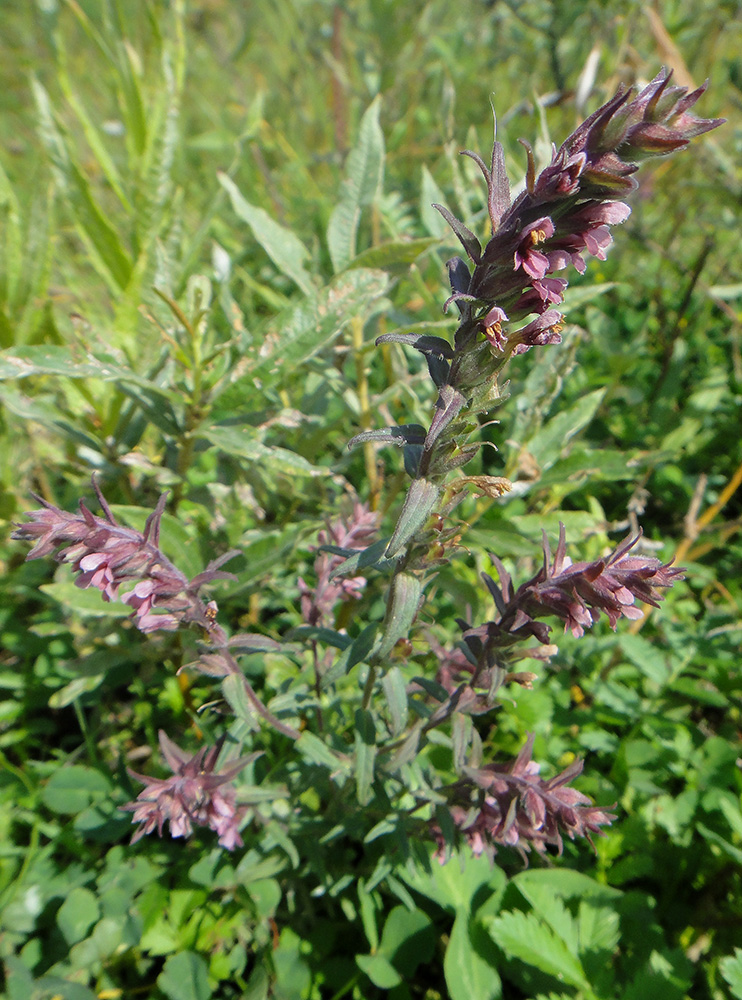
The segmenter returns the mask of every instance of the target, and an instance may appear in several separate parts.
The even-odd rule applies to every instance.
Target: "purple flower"
[[[586,270],[585,253],[604,260],[612,239],[609,227],[625,221],[631,209],[615,199],[637,186],[631,175],[646,156],[665,154],[686,146],[691,138],[720,125],[722,120],[697,119],[688,112],[705,90],[705,86],[687,95],[684,88],[669,87],[670,74],[663,70],[642,92],[621,90],[578,128],[552,155],[551,163],[536,178],[534,156],[526,143],[528,162],[525,191],[511,204],[501,145],[495,142],[490,167],[475,153],[464,151],[478,163],[487,183],[492,235],[483,250],[475,235],[445,209],[439,206],[474,265],[473,273],[460,258],[449,264],[453,294],[449,300],[458,302],[463,322],[455,340],[457,352],[470,351],[477,345],[468,332],[473,321],[498,353],[503,351],[502,321],[489,321],[494,308],[516,321],[543,311],[562,300],[567,281],[549,276],[571,265],[580,273]],[[465,392],[472,372],[455,358],[451,384]],[[528,341],[529,330],[521,350],[534,345],[559,342],[555,336]]]
[[[540,765],[531,760],[534,737],[531,735],[516,759],[508,765],[490,764],[480,768],[464,767],[465,777],[444,791],[449,801],[449,812],[455,827],[463,834],[475,856],[484,853],[493,859],[498,845],[513,846],[524,855],[532,848],[543,854],[550,844],[562,852],[564,834],[573,840],[576,836],[586,837],[592,844],[591,835],[614,820],[614,814],[592,804],[590,799],[568,784],[582,772],[583,762],[578,759],[560,774],[548,780],[539,777]],[[448,846],[439,824],[433,823],[430,831],[438,845],[437,857],[441,863],[446,863]]]
[[[198,596],[198,590],[204,583],[233,576],[216,569],[236,553],[231,552],[211,562],[204,572],[190,580],[167,559],[159,548],[159,530],[167,494],[161,496],[155,509],[147,519],[143,533],[121,526],[117,522],[94,479],[93,486],[104,514],[103,518],[94,516],[82,500],[79,505],[79,514],[67,513],[33,494],[44,507],[27,513],[30,523],[16,524],[12,538],[36,541],[26,560],[41,558],[56,552],[56,560],[70,564],[77,575],[75,584],[83,590],[93,586],[100,591],[105,601],[120,600],[132,606],[137,626],[143,632],[176,629],[181,622],[196,622],[208,630],[212,627],[213,617]]]
[[[523,228],[520,240],[514,254],[514,267],[516,271],[520,266],[534,280],[541,280],[550,269],[548,256],[534,248],[543,244],[553,236],[555,231],[554,222],[548,217],[543,217]]]
[[[522,354],[534,346],[561,343],[562,319],[562,314],[556,310],[551,309],[536,317],[533,321],[511,335],[508,339],[508,345],[514,355]]]
[[[507,341],[507,339],[503,333],[502,324],[508,321],[508,318],[504,311],[498,307],[493,307],[481,321],[484,333],[488,341],[499,351],[504,351]]]
[[[614,631],[620,618],[637,619],[643,616],[636,604],[637,600],[656,607],[663,598],[658,589],[671,586],[676,580],[684,578],[684,571],[651,557],[628,555],[640,537],[629,536],[607,557],[589,562],[572,563],[567,556],[564,525],[560,524],[559,542],[553,560],[545,532],[543,536],[543,565],[533,577],[513,592],[511,577],[497,558],[492,556],[500,578],[499,586],[487,574],[481,574],[497,606],[497,618],[483,626],[465,629],[465,639],[476,658],[500,648],[505,648],[522,638],[532,636],[542,643],[548,643],[550,627],[536,619],[558,616],[575,636],[580,636],[605,612]]]
[[[171,837],[189,837],[195,825],[209,827],[218,834],[219,844],[229,850],[244,846],[238,827],[246,812],[246,807],[236,807],[236,790],[228,784],[244,767],[260,754],[253,754],[228,762],[219,772],[214,769],[224,741],[222,737],[214,747],[204,747],[191,757],[183,751],[160,729],[159,740],[163,755],[173,774],[172,778],[160,779],[144,776],[129,770],[131,776],[145,785],[135,801],[124,805],[122,809],[133,812],[132,822],[141,824],[132,837],[131,844],[156,829],[161,838],[165,822],[169,822]]]
[[[332,571],[343,563],[345,556],[325,552],[321,552],[315,560],[316,586],[312,588],[300,577],[298,581],[302,614],[306,623],[315,626],[328,621],[337,602],[342,599],[359,599],[366,582],[365,577],[331,577]],[[321,547],[331,545],[348,550],[360,549],[369,545],[375,539],[379,515],[365,504],[354,499],[352,514],[347,518],[340,518],[327,525],[326,530],[319,531],[318,540]]]

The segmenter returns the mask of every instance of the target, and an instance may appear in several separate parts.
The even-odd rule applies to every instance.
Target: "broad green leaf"
[[[379,953],[388,957],[396,969],[408,979],[419,965],[429,961],[435,949],[436,935],[431,921],[427,914],[417,908],[411,910],[403,906],[396,906],[389,913],[384,924]]]
[[[305,260],[309,259],[309,253],[304,245],[293,232],[275,221],[264,209],[251,204],[246,200],[230,177],[223,173],[218,173],[219,181],[229,195],[234,210],[239,217],[249,225],[255,238],[283,274],[290,278],[309,297],[315,292],[312,279],[303,266]]]
[[[412,889],[423,894],[442,907],[455,913],[459,910],[471,910],[473,900],[476,895],[479,899],[479,890],[486,886],[492,894],[502,891],[506,883],[506,877],[501,868],[493,867],[485,856],[475,857],[469,852],[461,857],[455,854],[445,865],[440,865],[436,859],[431,857],[426,868],[417,863],[399,872],[399,877]],[[482,903],[487,894],[482,891]]]
[[[385,956],[377,954],[378,955],[356,955],[356,962],[358,966],[368,977],[375,986],[383,990],[388,990],[397,986],[403,981],[399,973]]]
[[[565,899],[577,898],[587,898],[606,903],[620,899],[623,894],[620,890],[596,881],[583,873],[564,868],[542,869],[531,869],[520,872],[512,880],[521,892],[529,892],[535,886],[541,891],[546,891],[560,896]]]
[[[209,982],[207,963],[201,956],[192,952],[185,951],[167,958],[163,971],[157,978],[157,987],[171,1000],[210,1000],[212,992]]]
[[[565,942],[534,914],[512,911],[485,920],[490,933],[499,947],[509,955],[562,981],[583,989],[589,989],[589,984],[579,959],[571,953]]]
[[[252,529],[245,533],[240,540],[240,547],[244,561],[244,566],[240,567],[238,575],[239,583],[223,583],[227,594],[234,595],[254,585],[256,579],[272,571],[285,554],[294,548],[297,539],[302,532],[302,524],[294,523],[281,530],[272,530]]]
[[[734,955],[723,958],[719,964],[719,968],[724,978],[727,982],[735,1000],[742,1000],[742,948],[735,948]]]
[[[307,360],[321,350],[331,345],[352,317],[364,314],[372,301],[384,293],[388,283],[388,277],[382,272],[364,269],[351,271],[334,279],[330,284],[302,303],[280,314],[269,325],[257,358],[245,358],[221,384],[218,405],[220,412],[230,417],[249,400],[254,399],[255,395],[279,383],[301,369]]]
[[[272,994],[285,1000],[302,1000],[309,995],[309,990],[312,978],[309,966],[302,956],[301,951],[301,940],[296,932],[285,926],[281,933],[278,947],[273,950],[272,958],[277,980]]]
[[[565,297],[564,305],[560,306],[560,310],[566,315],[571,311],[578,309],[589,303],[616,287],[616,282],[606,282],[597,284],[587,283],[578,287],[570,287]]]
[[[605,951],[611,953],[618,947],[620,940],[620,917],[616,910],[606,905],[599,905],[587,900],[581,900],[579,907],[577,921],[577,927],[579,939],[579,954],[594,951]]]
[[[42,798],[47,808],[56,813],[73,815],[80,812],[91,804],[110,794],[111,788],[110,782],[99,772],[82,765],[70,765],[59,768],[52,776],[42,792]]]
[[[39,998],[43,1000],[98,1000],[95,993],[82,984],[68,981],[57,976],[48,975],[33,981],[33,991],[22,996],[22,1000],[35,1000]],[[14,1000],[11,994],[8,1000]]]
[[[379,122],[381,100],[378,96],[368,108],[361,121],[358,142],[348,155],[339,201],[331,216],[327,231],[328,247],[335,274],[346,268],[356,255],[357,232],[363,208],[371,204],[382,185],[384,165],[384,138]]]
[[[71,945],[83,939],[91,927],[100,918],[100,909],[96,895],[87,888],[78,886],[72,889],[66,897],[56,915],[56,922],[67,944]]]
[[[14,955],[8,955],[4,960],[5,983],[7,994],[7,1000],[28,1000],[34,996],[34,981],[30,972],[24,963]],[[90,997],[95,996],[90,992]]]
[[[577,929],[574,919],[562,900],[548,885],[534,880],[528,883],[518,884],[518,888],[530,904],[532,909],[564,942],[572,954],[578,955],[578,938]]]
[[[496,953],[493,942],[480,922],[471,918],[468,908],[461,907],[457,911],[444,958],[444,975],[451,1000],[497,1000],[502,994],[502,984],[497,969]]]
[[[618,645],[625,655],[639,670],[646,677],[660,687],[664,687],[671,675],[666,651],[639,635],[634,635],[627,632],[621,632],[618,637]]]

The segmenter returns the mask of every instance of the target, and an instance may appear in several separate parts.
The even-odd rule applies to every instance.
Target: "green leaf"
[[[365,627],[358,637],[347,646],[336,659],[327,672],[322,676],[320,685],[324,691],[339,678],[346,675],[357,664],[364,662],[374,648],[378,626],[376,622]]]
[[[96,896],[89,889],[82,887],[74,887],[66,896],[56,915],[56,922],[67,944],[72,945],[84,938],[92,926],[100,918],[100,909]]]
[[[29,970],[19,958],[9,954],[5,959],[5,984],[7,992],[7,1000],[27,1000],[34,997],[34,980]]]
[[[623,632],[618,635],[618,645],[625,655],[639,670],[644,676],[662,688],[672,675],[667,662],[667,653],[641,636]]]
[[[312,977],[309,967],[301,953],[301,938],[291,929],[285,926],[281,933],[278,947],[274,950],[272,955],[277,981],[275,986],[271,993],[282,1000],[303,1000],[308,996]]]
[[[579,959],[571,953],[564,941],[559,937],[536,916],[518,911],[511,911],[494,918],[485,918],[490,933],[499,947],[509,955],[558,979],[583,989],[589,989],[589,984]]]
[[[304,261],[309,258],[309,253],[303,244],[293,232],[275,221],[265,210],[251,204],[246,200],[230,177],[223,173],[218,173],[219,181],[229,195],[234,210],[239,217],[248,224],[256,240],[260,244],[282,273],[292,280],[308,296],[312,295],[314,288],[311,277],[303,267]]]
[[[56,813],[74,815],[96,802],[110,795],[111,789],[110,782],[99,772],[81,765],[68,765],[60,768],[53,774],[42,793],[42,799],[47,808]]]
[[[719,964],[719,968],[724,978],[729,985],[732,994],[735,1000],[742,1000],[742,949],[736,947],[734,955],[723,958]]]
[[[542,892],[549,892],[566,899],[575,898],[588,898],[608,902],[615,901],[621,898],[623,894],[621,890],[596,881],[583,873],[564,868],[554,868],[541,870],[533,869],[518,873],[512,880],[520,891],[525,895],[535,887]]]
[[[361,121],[358,142],[348,155],[339,201],[331,216],[327,231],[328,247],[335,274],[348,266],[355,256],[357,235],[362,209],[372,203],[382,185],[384,165],[384,138],[379,122],[381,100],[378,96],[368,108]]]
[[[434,858],[430,859],[426,867],[419,864],[399,871],[399,877],[412,889],[423,894],[442,907],[455,913],[461,910],[471,910],[474,897],[479,897],[481,888],[488,887],[493,895],[503,890],[507,880],[501,868],[492,867],[488,859],[483,855],[477,858],[469,853],[460,859],[455,853],[445,865],[440,865]]]
[[[396,906],[391,910],[384,924],[379,953],[390,958],[395,968],[407,978],[411,976],[419,965],[428,962],[432,956],[436,946],[436,936],[431,919],[421,910],[416,908],[411,910],[404,906]]]
[[[163,971],[157,978],[157,987],[171,1000],[210,1000],[212,993],[208,977],[208,965],[201,956],[192,952],[187,951],[167,957]]]
[[[696,828],[708,842],[715,844],[719,848],[738,865],[742,865],[742,850],[734,845],[702,823],[696,822]]]
[[[256,732],[260,730],[261,724],[255,708],[248,697],[243,678],[237,675],[230,675],[222,680],[222,691],[235,716],[247,726],[250,731]]]
[[[360,253],[348,264],[348,268],[358,268],[363,267],[377,269],[391,269],[412,264],[423,253],[433,246],[437,246],[440,241],[430,238],[419,238],[403,241],[389,242],[372,247]]]
[[[219,410],[226,417],[233,417],[235,411],[244,406],[246,399],[253,399],[257,388],[263,390],[280,383],[301,368],[314,354],[331,345],[350,319],[357,315],[363,315],[371,301],[383,294],[387,287],[388,277],[382,272],[363,269],[347,272],[301,304],[279,314],[269,325],[257,358],[245,359],[242,364],[237,366],[229,379],[224,379],[214,395],[219,397]]]
[[[221,426],[203,427],[198,430],[198,437],[207,440],[224,453],[233,455],[248,463],[258,463],[267,469],[289,476],[319,476],[333,474],[331,469],[314,465],[300,455],[280,447],[265,445],[258,439],[259,432],[244,426]]]
[[[441,495],[441,487],[425,478],[416,478],[411,483],[391,539],[386,549],[386,557],[390,558],[400,552],[422,527],[434,509]]]
[[[594,416],[606,393],[606,389],[602,388],[583,395],[569,408],[560,412],[549,420],[530,440],[524,443],[527,450],[542,470],[547,469],[556,462],[572,438],[586,426]]]
[[[112,289],[124,290],[128,284],[132,274],[132,262],[105,214],[93,197],[89,183],[79,167],[72,158],[64,136],[56,123],[48,93],[37,80],[32,79],[32,88],[37,107],[40,134],[51,160],[75,223],[93,256],[93,261]]]
[[[448,235],[449,231],[447,224],[439,212],[432,205],[437,204],[443,204],[447,198],[434,179],[427,166],[423,164],[420,200],[420,213],[424,228],[437,240],[441,240]]]
[[[374,985],[380,989],[387,990],[394,988],[402,982],[402,978],[395,968],[384,955],[356,955],[355,959],[358,966],[368,977]]]
[[[391,667],[382,678],[382,684],[392,725],[391,735],[396,738],[403,732],[407,724],[408,714],[408,706],[406,684],[401,672],[398,667]]]
[[[390,598],[382,629],[380,645],[376,655],[380,658],[384,658],[390,653],[397,641],[407,636],[420,607],[423,588],[423,580],[411,573],[403,572],[396,575],[392,581]]]
[[[374,765],[377,750],[374,718],[371,712],[359,708],[355,713],[355,773],[358,803],[366,806],[373,796]]]
[[[604,951],[612,953],[619,945],[621,935],[619,914],[613,909],[608,906],[600,906],[586,900],[581,900],[579,907],[577,921],[577,926],[579,938],[579,954],[591,951]]]
[[[495,1000],[502,995],[502,984],[497,969],[496,951],[491,939],[480,922],[471,918],[467,908],[458,908],[444,957],[444,975],[451,1000]]]
[[[392,568],[396,563],[392,560],[387,560],[383,558],[389,543],[389,539],[382,539],[363,549],[359,550],[342,550],[337,547],[325,546],[325,550],[344,555],[346,560],[331,570],[330,580],[340,576],[356,575],[360,570],[375,568]]]
[[[367,941],[372,952],[375,953],[378,949],[379,941],[376,920],[376,912],[377,908],[375,904],[373,895],[367,890],[363,879],[358,879],[357,890],[360,907],[360,915]]]
[[[39,586],[39,590],[61,604],[68,610],[85,617],[112,618],[125,618],[132,615],[132,608],[118,601],[114,602],[104,601],[102,594],[94,587],[83,589],[77,587],[72,579]]]
[[[25,378],[38,375],[53,375],[74,378],[93,378],[108,381],[130,382],[144,388],[153,395],[177,402],[182,401],[181,393],[161,386],[110,360],[87,353],[84,360],[76,358],[72,347],[53,345],[34,345],[0,353],[0,380]]]
[[[342,771],[349,772],[350,768],[349,762],[338,755],[318,737],[306,730],[301,735],[294,745],[304,758],[311,763],[325,767],[332,771]]]

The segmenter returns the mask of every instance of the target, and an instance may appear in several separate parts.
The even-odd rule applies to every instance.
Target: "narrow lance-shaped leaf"
[[[379,119],[381,101],[378,96],[365,112],[360,125],[358,142],[349,154],[339,202],[332,214],[327,231],[327,242],[334,269],[336,274],[347,267],[356,255],[357,232],[363,208],[372,203],[382,185],[384,165],[384,141]]]
[[[240,219],[248,224],[255,238],[281,272],[293,281],[307,295],[311,295],[313,291],[312,279],[304,267],[304,262],[309,259],[309,252],[294,232],[277,222],[263,209],[250,203],[241,193],[232,179],[224,173],[218,173],[218,179],[222,186],[228,193],[234,210]]]

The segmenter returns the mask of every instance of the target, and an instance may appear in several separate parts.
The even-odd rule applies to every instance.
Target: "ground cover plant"
[[[728,225],[739,190],[734,115],[718,96],[736,85],[734,52],[709,11],[690,26],[672,6],[650,13],[590,3],[470,6],[449,23],[436,3],[402,14],[398,5],[261,8],[259,16],[226,5],[122,7],[68,4],[10,18],[6,92],[19,97],[16,157],[3,160],[2,489],[8,524],[2,606],[3,648],[3,950],[6,996],[303,997],[742,997],[740,930],[739,566],[739,277]],[[670,32],[717,46],[711,89],[696,89]],[[486,112],[491,87],[500,118],[494,147]],[[617,56],[585,49],[587,24]],[[513,54],[489,66],[488,37]],[[323,86],[303,91],[318,64]]]

